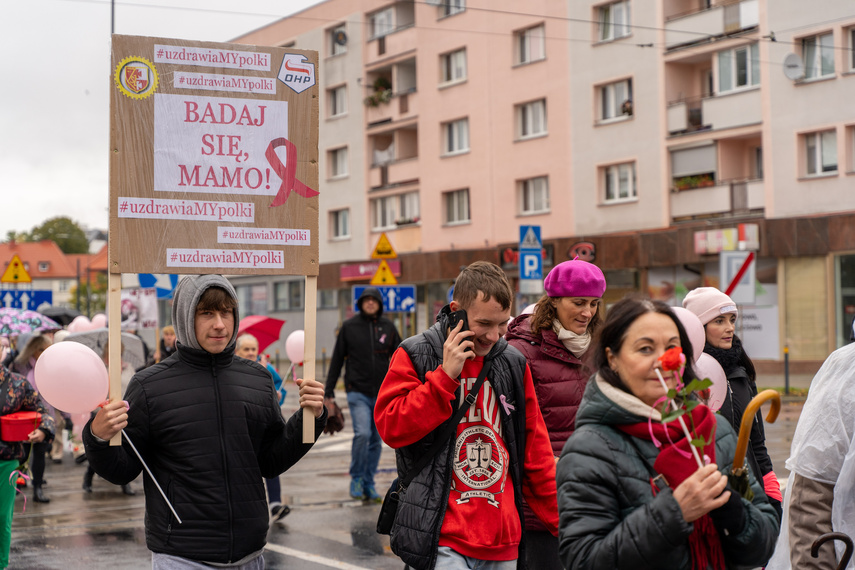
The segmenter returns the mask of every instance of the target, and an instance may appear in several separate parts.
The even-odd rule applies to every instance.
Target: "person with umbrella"
[[[694,378],[692,346],[680,320],[666,304],[643,298],[625,298],[610,308],[594,353],[596,374],[588,384],[576,417],[576,430],[567,441],[557,465],[560,555],[565,568],[632,570],[651,567],[672,570],[722,570],[726,568],[763,566],[772,555],[779,527],[777,516],[753,473],[748,475],[755,496],[750,502],[728,488],[727,476],[738,438],[727,420],[700,404],[685,414],[685,422],[693,426],[695,436],[691,443],[674,421],[664,424],[661,403],[667,400],[664,384],[671,390],[678,384],[677,373],[664,372],[667,381],[659,379],[665,368],[661,357],[676,347],[685,357],[684,379]],[[696,443],[702,438],[705,443],[699,452]]]
[[[343,323],[338,335],[331,360],[325,388],[325,403],[331,416],[336,414],[335,389],[342,367],[346,365],[344,382],[354,430],[349,474],[351,478],[350,495],[354,498],[375,501],[382,499],[374,486],[374,476],[378,467],[382,446],[382,442],[374,420],[374,410],[379,389],[388,370],[391,357],[402,340],[393,322],[383,316],[383,299],[379,290],[373,287],[367,287],[356,301],[359,313]]]

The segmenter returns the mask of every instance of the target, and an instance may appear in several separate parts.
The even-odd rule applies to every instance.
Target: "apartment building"
[[[523,4],[502,0],[329,0],[238,38],[236,42],[315,49],[320,53],[320,253],[318,347],[332,349],[336,325],[350,313],[350,285],[365,284],[371,275],[370,254],[384,232],[399,254],[399,282],[418,285],[418,312],[396,315],[403,335],[425,328],[446,298],[460,266],[482,258],[501,264],[516,282],[516,245],[521,225],[540,225],[544,244],[544,269],[580,253],[603,268],[608,279],[607,303],[636,290],[678,305],[686,291],[702,284],[726,287],[718,271],[721,251],[746,249],[755,251],[756,296],[745,306],[742,332],[751,355],[775,368],[786,345],[795,367],[810,370],[847,337],[855,311],[855,53],[855,8],[845,0],[825,0],[807,5],[791,0],[706,0],[534,1]],[[243,277],[233,280],[252,311],[284,315],[295,330],[301,328],[302,280]],[[517,304],[532,302],[538,295],[519,295]]]

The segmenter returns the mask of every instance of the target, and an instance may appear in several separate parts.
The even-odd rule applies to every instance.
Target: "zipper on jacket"
[[[369,322],[370,332],[371,351],[370,349],[371,357],[371,378],[367,380],[371,383],[373,389],[373,384],[374,380],[377,376],[376,371],[375,346],[375,338],[377,330],[376,323],[378,322],[375,320]],[[375,396],[376,399],[376,393]]]
[[[216,355],[211,355],[211,370],[213,381],[217,411],[217,417],[219,437],[223,464],[223,475],[225,482],[226,501],[228,508],[229,554],[228,558],[229,562],[234,560],[233,512],[232,507],[228,465],[228,457],[225,447],[225,436],[223,424],[221,400],[216,367]]]

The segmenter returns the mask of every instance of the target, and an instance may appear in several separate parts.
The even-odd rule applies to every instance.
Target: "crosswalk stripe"
[[[333,568],[345,570],[371,570],[371,569],[328,558],[279,545],[268,543],[265,548],[274,552],[320,564]]]

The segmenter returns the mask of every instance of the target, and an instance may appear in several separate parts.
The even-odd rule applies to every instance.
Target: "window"
[[[514,33],[515,39],[516,53],[515,64],[524,64],[545,59],[545,46],[544,41],[545,33],[545,29],[543,24]]]
[[[349,209],[343,209],[330,212],[330,222],[331,234],[334,239],[349,238],[350,236],[349,213]]]
[[[378,38],[390,34],[394,29],[394,8],[391,7],[374,13],[370,16],[369,20],[370,24],[371,38]]]
[[[463,189],[454,191],[443,193],[445,216],[445,224],[456,224],[470,222],[469,189]]]
[[[440,56],[441,77],[441,83],[447,83],[458,82],[466,79],[467,75],[466,60],[466,49],[461,49],[450,53],[446,54]]]
[[[268,312],[268,290],[266,285],[261,284],[255,285],[245,285],[235,287],[241,313],[243,316],[258,315],[266,315]]]
[[[336,117],[347,113],[346,100],[347,93],[346,84],[338,87],[328,90],[329,108],[329,117]]]
[[[400,225],[418,222],[420,218],[419,199],[419,192],[409,192],[399,196],[398,211],[398,215],[395,222]]]
[[[812,79],[830,76],[834,75],[834,57],[833,34],[827,33],[802,39],[802,51],[805,67],[805,79]]]
[[[396,225],[396,211],[395,204],[396,196],[389,196],[387,197],[372,199],[371,204],[372,230],[376,231],[394,228]]]
[[[605,85],[600,88],[600,120],[603,121],[619,117],[632,116],[633,112],[632,105],[632,79],[628,79]]]
[[[849,31],[849,44],[850,52],[848,56],[849,62],[849,67],[850,71],[855,71],[855,28],[851,28]]]
[[[548,212],[550,208],[549,197],[548,178],[545,176],[523,180],[519,182],[519,210],[521,214],[535,214]]]
[[[46,272],[49,270],[50,264],[49,262],[40,262],[42,261],[38,262],[38,268],[39,272]]]
[[[457,154],[469,151],[468,117],[466,118],[442,124],[443,136],[443,155],[448,155]]]
[[[330,56],[336,56],[347,52],[347,37],[344,23],[330,30],[329,35],[329,43],[330,47],[329,52]]]
[[[623,37],[628,36],[630,32],[630,6],[628,0],[625,0],[598,7],[599,15],[598,13],[599,32],[598,39],[601,41],[608,41]]]
[[[274,290],[275,294],[274,303],[274,311],[298,310],[303,309],[303,280],[292,280],[288,281],[278,282],[274,284]]]
[[[635,163],[624,163],[603,168],[604,178],[605,202],[608,203],[630,200],[636,198],[636,188]]]
[[[336,290],[319,290],[317,300],[319,309],[334,309],[338,307],[338,294]]]
[[[465,11],[465,0],[443,0],[440,9],[441,17],[445,17],[457,14]]]
[[[759,51],[757,43],[717,53],[718,62],[719,94],[760,84],[759,65]]]
[[[806,173],[808,176],[815,175],[821,175],[825,173],[833,173],[838,170],[837,159],[836,131],[832,130],[815,133],[809,133],[804,136],[805,145],[806,167]]]
[[[347,147],[344,147],[335,149],[328,152],[330,178],[344,177],[348,174],[347,167]]]
[[[545,99],[538,100],[516,106],[517,126],[517,131],[518,139],[523,139],[530,138],[547,134],[546,111],[546,103]]]

